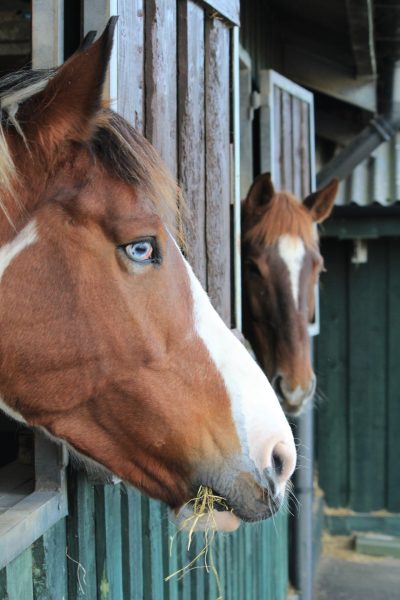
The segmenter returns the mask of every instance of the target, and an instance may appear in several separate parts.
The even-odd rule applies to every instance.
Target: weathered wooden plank
[[[96,558],[95,551],[95,516],[94,487],[88,483],[86,475],[83,471],[77,471],[70,469],[68,482],[69,502],[69,514],[67,520],[67,559],[69,596],[77,600],[83,600],[87,598],[97,598]]]
[[[35,600],[47,600],[67,598],[68,594],[67,561],[66,553],[67,549],[66,540],[66,520],[62,519],[48,531],[38,540],[35,543],[32,548],[32,573],[34,596]]]
[[[24,550],[67,513],[67,508],[64,495],[57,492],[34,492],[22,500],[16,505],[9,509],[0,516],[0,538],[3,542],[0,545],[0,569],[20,554]]]
[[[387,373],[388,379],[387,386],[387,439],[386,443],[387,449],[386,481],[387,495],[387,510],[394,512],[400,512],[400,470],[399,466],[400,446],[399,426],[400,420],[400,403],[399,399],[400,379],[398,352],[400,345],[400,313],[399,309],[400,287],[400,238],[388,240],[388,276],[387,333],[388,337],[387,356]]]
[[[282,102],[281,125],[283,143],[282,154],[282,164],[283,170],[282,181],[281,183],[284,190],[293,191],[293,155],[292,132],[292,116],[291,95],[286,91],[282,91]]]
[[[143,131],[144,102],[144,0],[118,0],[118,10],[119,18],[117,30],[118,40],[118,112],[139,131]]]
[[[142,553],[143,575],[143,598],[152,598],[152,575],[151,556],[150,539],[149,516],[149,507],[150,499],[145,496],[142,496],[141,510],[142,522]]]
[[[240,0],[202,0],[202,3],[208,6],[212,9],[212,13],[216,17],[215,12],[224,17],[230,21],[234,24],[239,25],[240,21]]]
[[[273,122],[271,122],[271,127],[273,127],[273,150],[272,159],[274,166],[272,170],[274,188],[278,190],[282,189],[283,181],[283,142],[282,119],[282,92],[278,86],[273,86]]]
[[[143,547],[144,598],[151,598],[155,600],[164,600],[167,596],[164,591],[168,589],[167,583],[164,586],[164,578],[167,574],[164,575],[164,553],[168,553],[168,544],[163,540],[162,531],[162,513],[161,504],[157,501],[143,497],[142,501]]]
[[[180,566],[178,563],[177,538],[178,533],[176,527],[172,521],[168,508],[165,505],[162,510],[164,515],[162,524],[163,528],[164,545],[163,556],[164,578],[176,572]],[[176,576],[170,579],[165,585],[165,598],[169,600],[178,600],[179,595],[178,588],[178,577]]]
[[[302,162],[302,148],[303,144],[308,144],[308,138],[304,139],[302,137],[301,118],[301,100],[293,96],[291,100],[292,104],[292,163],[293,183],[293,187],[292,191],[297,197],[301,198],[302,194],[302,172],[301,168]]]
[[[205,227],[205,128],[204,101],[204,11],[193,2],[184,0],[178,4],[178,81],[179,103],[178,109],[179,121],[179,179],[184,192],[190,214],[185,224],[185,236],[187,244],[188,259],[201,283],[206,287],[207,281]]]
[[[302,190],[301,197],[303,198],[307,196],[311,191],[310,155],[310,147],[309,143],[310,133],[310,108],[307,102],[301,102],[301,139],[303,140],[301,158],[301,168]]]
[[[50,68],[60,65],[63,61],[63,18],[64,4],[62,0],[32,0],[32,66],[37,69]]]
[[[206,67],[206,190],[207,205],[206,228],[207,251],[208,291],[212,302],[226,323],[230,325],[231,320],[230,233],[230,165],[229,142],[229,120],[230,44],[229,29],[220,21],[214,19],[206,21],[206,41],[205,45]]]
[[[178,560],[178,568],[182,568],[188,565],[191,559],[190,551],[188,551],[188,536],[184,531],[179,535],[178,546],[179,557]],[[183,600],[186,598],[191,598],[192,596],[191,574],[190,573],[179,579],[178,587],[179,585],[179,598]]]
[[[240,187],[241,199],[245,198],[254,178],[253,167],[253,112],[251,109],[251,89],[252,85],[250,68],[246,65],[242,65],[240,69]],[[267,132],[263,133],[263,135],[267,135]]]
[[[382,307],[386,305],[387,273],[387,260],[385,244],[380,241],[369,241],[368,246],[368,263],[351,266],[349,276],[349,302],[350,316],[349,323],[350,347],[354,348],[349,357],[349,367],[350,377],[349,392],[350,410],[349,414],[350,432],[350,505],[355,511],[367,511],[384,508],[385,504],[385,447],[383,442],[386,433],[385,425],[386,365],[386,315]]]
[[[147,0],[146,5],[145,48],[146,57],[145,64],[146,114],[145,134],[157,149],[171,171],[175,175],[177,171],[177,67],[176,3],[167,3],[162,0]]]
[[[98,600],[120,600],[123,596],[122,571],[121,506],[120,485],[105,485],[103,486],[95,486],[95,517],[96,539],[96,559]]]
[[[140,493],[129,485],[121,491],[121,510],[122,532],[123,556],[123,596],[124,600],[143,600],[143,553],[142,530],[142,498]]]
[[[32,566],[32,553],[30,548],[26,550],[10,563],[6,566],[6,573],[7,591],[6,600],[33,600]]]
[[[348,415],[348,308],[347,304],[348,284],[346,274],[350,249],[348,243],[323,239],[322,248],[327,274],[322,274],[320,295],[322,331],[316,340],[317,347],[316,356],[317,361],[316,370],[320,392],[316,414],[316,445],[319,470],[319,483],[324,491],[327,504],[333,507],[348,506],[348,493],[349,462]]]

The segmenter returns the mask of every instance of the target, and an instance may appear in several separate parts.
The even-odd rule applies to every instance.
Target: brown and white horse
[[[311,363],[308,326],[314,315],[314,289],[323,266],[323,260],[320,254],[316,224],[325,220],[332,210],[339,182],[334,180],[324,188],[308,196],[302,203],[288,192],[275,192],[269,173],[258,176],[252,185],[242,207],[242,234],[244,313],[244,333],[251,343],[262,367],[272,382],[286,413],[297,414],[314,395],[316,382]]]
[[[101,106],[102,89],[111,49],[115,22],[113,18],[98,42],[81,49],[57,70],[46,73],[22,73],[0,82],[1,121],[0,138],[0,379],[1,407],[10,417],[40,428],[138,488],[177,509],[194,496],[200,484],[208,485],[225,498],[233,511],[217,513],[217,527],[230,530],[242,520],[264,519],[277,510],[295,465],[295,449],[291,431],[277,399],[264,374],[220,319],[173,239],[178,190],[151,145],[120,116]]]

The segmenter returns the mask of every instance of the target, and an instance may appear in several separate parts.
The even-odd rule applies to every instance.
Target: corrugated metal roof
[[[380,145],[368,158],[355,168],[351,175],[345,180],[341,182],[336,202],[337,206],[345,206],[351,204],[356,204],[362,206],[367,206],[374,203],[378,203],[383,206],[389,206],[396,202],[400,201],[400,133],[398,133],[390,140]]]

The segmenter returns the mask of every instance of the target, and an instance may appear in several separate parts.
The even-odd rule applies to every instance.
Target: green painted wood
[[[32,550],[29,548],[9,564],[6,569],[7,600],[33,600],[32,566]]]
[[[335,240],[324,240],[321,248],[325,263],[326,271],[321,277],[320,293],[321,317],[321,333],[316,339],[316,370],[318,381],[316,405],[316,438],[317,460],[319,467],[319,482],[325,494],[328,505],[333,507],[347,506],[348,500],[349,475],[348,436],[348,336],[347,275],[350,247],[348,242],[339,242]],[[299,462],[301,466],[301,456]]]
[[[385,216],[373,217],[364,217],[360,215],[356,218],[330,218],[321,228],[321,235],[324,237],[329,237],[343,239],[376,239],[386,237],[396,237],[400,236],[400,219],[388,216],[386,211]]]
[[[362,553],[374,556],[385,556],[397,558],[400,558],[400,538],[389,535],[378,534],[374,533],[369,533],[365,534],[357,534],[355,540],[355,548],[356,552]]]
[[[122,535],[123,582],[123,594],[124,600],[142,600],[143,596],[143,563],[142,559],[143,553],[142,528],[142,498],[140,492],[130,486],[121,487],[121,513]]]
[[[76,600],[83,600],[89,598],[96,598],[97,594],[96,560],[95,549],[95,516],[94,487],[89,483],[85,472],[69,469],[68,492],[69,514],[67,518],[67,559],[69,595]]]
[[[34,596],[35,600],[54,600],[67,598],[68,594],[67,562],[66,525],[66,520],[62,519],[47,532],[38,540],[32,545],[32,573]]]
[[[7,587],[6,569],[2,569],[0,572],[0,600],[8,600]]]
[[[400,514],[388,515],[361,514],[341,515],[332,515],[326,514],[324,520],[325,528],[333,535],[349,535],[355,532],[367,532],[369,531],[391,535],[400,536]]]
[[[152,579],[151,566],[150,543],[149,514],[149,498],[143,496],[141,505],[142,523],[142,541],[143,545],[142,550],[143,578],[143,598],[152,598]]]
[[[386,440],[387,456],[387,498],[386,505],[389,511],[400,512],[400,470],[399,466],[400,446],[399,424],[400,420],[400,378],[399,359],[400,337],[400,312],[399,308],[400,296],[400,239],[393,239],[388,242],[388,315],[387,319],[388,345],[387,390],[388,394],[387,405],[387,436]]]
[[[164,577],[165,577],[176,572],[179,567],[178,562],[177,537],[179,534],[176,527],[172,521],[172,517],[165,508],[166,515],[164,522],[164,535],[165,539],[164,560]],[[169,600],[178,600],[179,587],[178,582],[178,578],[175,576],[169,580],[169,581],[166,585],[166,597]]]
[[[121,498],[120,485],[95,485],[95,512],[96,546],[97,592],[97,596],[98,600],[120,600],[123,596],[122,571],[122,547],[121,514]]]
[[[194,600],[199,600],[204,598],[205,590],[205,579],[207,576],[204,566],[204,557],[200,557],[197,562],[194,569],[191,574],[191,598]],[[204,534],[201,531],[193,536],[193,549],[190,553],[190,557],[193,558],[199,555],[204,548],[205,541],[204,540]]]
[[[350,506],[357,511],[369,511],[385,507],[385,469],[386,401],[386,339],[387,323],[386,319],[387,259],[386,244],[381,241],[369,241],[368,246],[368,263],[350,266],[349,279],[349,333],[351,350],[349,354],[349,420],[350,424],[349,491]]]
[[[179,536],[178,545],[177,544],[178,552],[178,568],[182,568],[190,563],[192,557],[192,553],[188,549],[188,536],[185,532],[181,532]],[[183,600],[186,598],[191,598],[192,587],[191,583],[191,579],[192,575],[189,574],[182,577],[178,577],[178,581],[179,597]]]
[[[163,565],[164,555],[168,552],[168,548],[166,544],[163,544],[162,527],[162,510],[161,503],[154,500],[150,500],[149,505],[149,519],[148,523],[150,539],[150,554],[152,573],[152,598],[155,600],[164,600],[164,572]]]

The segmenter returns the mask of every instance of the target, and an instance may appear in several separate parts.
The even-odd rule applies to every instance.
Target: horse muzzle
[[[300,415],[301,413],[314,396],[316,387],[316,378],[314,373],[307,386],[303,387],[299,385],[291,387],[284,376],[278,375],[273,379],[272,384],[285,413],[294,416]]]
[[[274,515],[281,507],[284,497],[287,480],[292,470],[292,466],[284,465],[284,452],[290,453],[290,449],[283,444],[280,456],[276,455],[271,465],[261,471],[255,468],[250,461],[244,466],[243,459],[237,461],[229,461],[221,468],[212,473],[199,475],[193,489],[207,489],[212,503],[206,502],[209,514],[204,514],[196,520],[193,515],[198,513],[199,500],[194,500],[186,504],[177,513],[177,525],[190,530],[195,522],[194,530],[214,529],[222,531],[233,531],[239,526],[241,521],[248,522],[254,522],[264,520]]]

